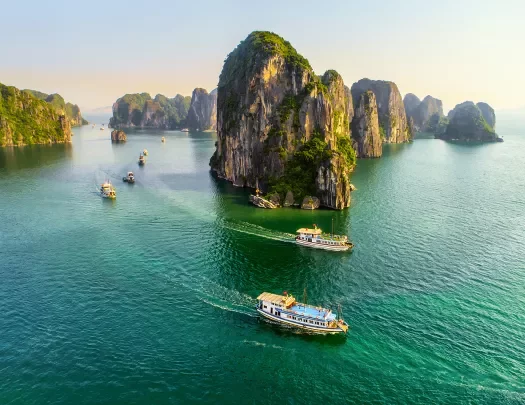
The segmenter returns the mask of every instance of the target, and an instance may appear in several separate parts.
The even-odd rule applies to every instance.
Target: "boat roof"
[[[328,321],[335,320],[336,316],[328,309],[320,307],[315,307],[310,305],[306,305],[301,303],[296,303],[288,309],[293,312],[297,315],[307,317],[319,319],[324,319]]]
[[[293,304],[295,302],[295,298],[292,296],[286,296],[263,292],[257,298],[258,300],[262,300],[274,304],[278,305],[282,305],[286,307]]]
[[[319,228],[309,229],[311,228],[301,228],[296,231],[298,233],[305,233],[309,234],[318,235],[322,234],[322,230]]]

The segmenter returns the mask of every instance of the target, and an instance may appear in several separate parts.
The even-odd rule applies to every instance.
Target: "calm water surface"
[[[68,404],[287,403],[464,403],[513,404],[525,402],[525,131],[498,129],[507,142],[499,144],[461,146],[431,139],[419,139],[411,144],[387,147],[382,159],[361,161],[352,181],[356,186],[350,211],[259,210],[247,204],[248,192],[215,180],[207,170],[216,134],[144,131],[130,134],[126,144],[111,145],[108,132],[86,126],[75,130],[73,145],[0,148],[0,404]],[[306,285],[310,302],[327,306],[341,303],[351,329],[348,336],[314,336],[273,325],[255,316],[255,298],[261,291],[301,293]],[[297,228],[315,223],[329,231],[333,217],[337,233],[348,233],[357,247],[352,254],[317,251],[296,246],[289,238]],[[101,200],[96,190],[107,177],[117,186],[117,201]],[[123,184],[121,179],[129,169],[136,173],[136,185]],[[150,150],[146,166],[136,166],[140,150]]]

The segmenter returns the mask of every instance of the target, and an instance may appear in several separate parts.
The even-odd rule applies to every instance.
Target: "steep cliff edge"
[[[201,131],[206,130],[216,130],[217,118],[217,91],[215,90],[208,94],[207,90],[200,88],[196,88],[193,92],[186,122],[189,129]]]
[[[469,141],[480,142],[493,142],[499,140],[493,128],[486,121],[480,108],[471,101],[468,101],[457,105],[449,114],[450,121],[444,133],[435,136],[437,138],[447,140]]]
[[[137,93],[133,94],[127,94],[117,100],[113,105],[113,116],[110,118],[109,127],[114,128],[131,128],[135,127],[140,128],[179,129],[185,126],[191,99],[190,97],[185,97],[179,94],[170,99],[163,95],[157,94],[153,100],[149,93]]]
[[[350,118],[353,114],[343,80],[337,72],[329,70],[320,78],[315,75],[308,61],[293,48],[290,43],[272,32],[253,32],[228,55],[219,79],[217,106],[217,143],[216,150],[210,161],[211,168],[221,177],[239,186],[258,187],[264,192],[269,191],[279,193],[282,202],[290,190],[298,203],[307,195],[318,196],[324,206],[341,209],[350,205],[350,185],[348,177],[355,164],[355,153],[352,147],[349,132]]]
[[[351,90],[354,105],[357,105],[362,93],[371,90],[375,95],[377,104],[379,119],[380,132],[384,142],[391,143],[401,143],[410,141],[412,137],[408,123],[402,98],[397,86],[394,82],[366,79],[362,79],[352,85]]]
[[[496,118],[494,109],[488,104],[483,102],[479,102],[475,105],[480,109],[484,118],[489,126],[493,129],[495,129],[496,122]]]
[[[88,121],[83,118],[79,107],[75,104],[69,102],[65,102],[64,98],[60,95],[56,93],[52,94],[48,94],[40,92],[35,90],[26,89],[22,91],[32,94],[35,97],[45,101],[53,107],[60,115],[65,115],[70,122],[70,125],[73,127],[87,125]]]
[[[418,106],[420,105],[421,101],[415,94],[411,93],[407,93],[403,99],[403,104],[404,104],[407,117],[413,117]]]
[[[382,141],[379,129],[379,123],[378,112],[375,94],[370,90],[361,94],[355,110],[355,115],[352,121],[352,138],[354,142],[354,147],[358,158],[374,158],[382,156]]]
[[[423,100],[418,103],[415,101],[420,100],[414,95],[410,93],[404,97],[404,103],[408,119],[413,121],[414,130],[417,132],[431,132],[436,134],[444,132],[445,129],[448,122],[443,113],[442,101],[431,96],[427,95]]]
[[[29,92],[23,91],[11,86],[6,86],[0,83],[0,146],[23,145],[49,143],[60,143],[71,142],[71,126],[70,121],[64,114],[60,114],[55,108],[43,100],[35,97]]]

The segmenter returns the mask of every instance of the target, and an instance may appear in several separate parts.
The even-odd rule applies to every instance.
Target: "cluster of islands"
[[[409,92],[403,99],[396,84],[390,81],[362,79],[347,87],[339,73],[333,69],[317,76],[306,58],[299,54],[289,42],[272,32],[254,31],[226,57],[217,88],[209,93],[204,89],[196,87],[191,97],[178,94],[172,99],[158,93],[153,99],[148,93],[126,94],[113,104],[113,113],[108,126],[115,129],[112,137],[125,137],[123,130],[134,128],[153,128],[167,130],[217,131],[216,149],[210,160],[211,170],[220,178],[227,180],[240,187],[250,187],[257,191],[255,198],[257,205],[269,207],[300,206],[311,209],[321,206],[334,209],[344,209],[350,205],[352,186],[349,178],[357,164],[357,159],[381,157],[384,143],[409,143],[417,133],[424,132],[446,141],[476,142],[501,142],[495,131],[496,117],[493,109],[487,103],[466,101],[458,105],[445,116],[441,100],[428,95],[422,100]],[[23,90],[0,84],[0,147],[71,142],[71,127],[87,124],[77,105],[67,102],[58,94],[46,94],[32,90]]]

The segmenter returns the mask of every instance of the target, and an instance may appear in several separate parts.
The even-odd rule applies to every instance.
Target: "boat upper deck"
[[[319,319],[323,319],[328,321],[335,320],[335,315],[328,309],[320,307],[316,307],[300,303],[296,303],[288,309],[300,316],[302,316]]]

